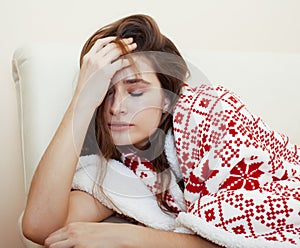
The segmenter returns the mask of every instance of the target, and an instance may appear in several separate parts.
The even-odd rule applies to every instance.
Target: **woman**
[[[172,42],[160,33],[158,27],[149,16],[135,15],[120,20],[97,31],[87,42],[82,50],[80,75],[74,96],[59,128],[41,160],[33,179],[23,220],[23,230],[26,237],[50,247],[141,247],[207,247],[215,245],[192,233],[196,233],[221,245],[230,246],[254,245],[258,244],[292,246],[299,242],[299,167],[300,163],[299,148],[288,143],[286,138],[268,129],[260,119],[250,114],[239,99],[232,93],[221,87],[213,87],[205,84],[192,89],[184,83],[188,74],[187,66]],[[134,219],[139,225],[124,224],[92,223],[104,220],[115,212]],[[85,138],[90,123],[95,115],[96,145]],[[85,156],[91,148],[100,148],[92,151],[93,155],[78,157],[79,150]]]

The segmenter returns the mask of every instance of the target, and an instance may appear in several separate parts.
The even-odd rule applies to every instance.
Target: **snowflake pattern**
[[[195,88],[186,88],[179,100],[174,111],[174,116],[180,116],[180,121],[174,121],[174,134],[176,142],[176,148],[186,187],[184,193],[189,213],[233,234],[253,239],[261,237],[268,241],[286,242],[300,246],[300,150],[297,146],[290,144],[287,137],[270,130],[262,120],[249,112],[242,101],[235,94],[220,86],[215,88],[207,85],[202,85]],[[187,132],[192,129],[197,131],[197,137],[192,139],[184,135],[182,131]],[[190,156],[198,151],[197,156]]]

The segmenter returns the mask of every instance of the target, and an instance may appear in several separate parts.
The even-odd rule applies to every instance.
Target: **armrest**
[[[18,107],[22,145],[22,159],[24,171],[25,187],[26,196],[27,195],[33,173],[43,153],[50,141],[59,124],[72,96],[79,68],[79,54],[80,50],[79,46],[66,44],[35,44],[37,45],[24,46],[16,50],[13,55],[12,64],[12,71],[17,93]]]

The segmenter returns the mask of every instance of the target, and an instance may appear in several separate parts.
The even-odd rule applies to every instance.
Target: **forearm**
[[[85,192],[79,190],[75,190],[70,193],[68,216],[64,225],[67,225],[71,223],[78,222],[98,222],[102,221],[108,217],[113,214],[113,210],[107,208],[97,200],[91,195]]]
[[[76,141],[77,143],[75,149],[73,133],[73,116],[75,109],[80,112],[80,106],[76,105],[76,98],[75,96],[65,114],[63,119],[52,140],[41,159],[33,178],[29,193],[26,207],[23,219],[23,229],[25,236],[29,237],[35,241],[41,243],[52,232],[58,229],[65,223],[68,213],[68,209],[70,190],[78,159],[79,153],[78,149],[81,148],[92,114],[86,111],[82,113],[81,123],[78,123],[76,133],[77,137]]]
[[[143,244],[143,248],[161,247],[162,248],[180,248],[184,247],[195,248],[199,248],[203,247],[208,248],[215,248],[219,246],[199,236],[195,235],[179,233],[172,232],[159,230],[146,227],[141,227],[141,234],[136,241],[137,242],[134,247],[141,247],[140,244]],[[141,236],[143,240],[140,239]]]

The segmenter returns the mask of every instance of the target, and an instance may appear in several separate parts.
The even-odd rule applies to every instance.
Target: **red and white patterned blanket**
[[[233,234],[240,238],[246,238],[245,242],[252,241],[256,239],[261,240],[260,247],[274,247],[274,243],[268,246],[268,241],[277,241],[285,247],[292,245],[300,248],[300,149],[290,143],[287,137],[269,129],[263,121],[249,112],[238,96],[222,87],[212,87],[208,85],[202,85],[196,88],[186,88],[178,101],[174,113],[174,133],[177,155],[185,184],[184,198],[187,206],[187,213],[179,215],[179,222],[192,229],[199,234],[203,236],[203,225],[214,226],[213,230],[222,230],[222,234],[227,235],[231,241],[218,243],[231,246]],[[209,234],[204,234],[210,238]]]

